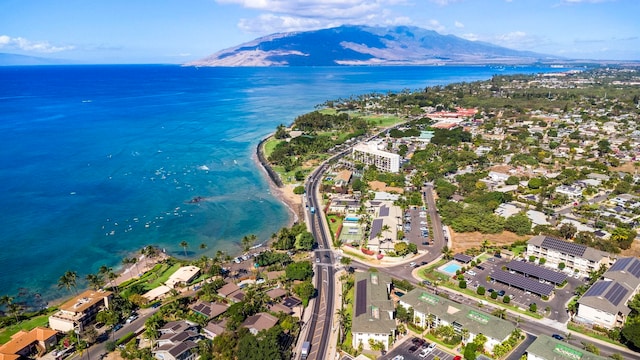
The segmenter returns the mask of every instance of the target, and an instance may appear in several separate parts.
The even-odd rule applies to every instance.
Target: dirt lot
[[[632,246],[627,250],[623,250],[620,254],[620,256],[631,256],[640,257],[640,242],[636,239],[632,244]]]
[[[456,233],[450,227],[449,229],[452,239],[452,249],[454,253],[462,252],[467,249],[475,247],[479,248],[485,238],[493,245],[507,245],[519,240],[527,240],[532,236],[519,236],[514,233],[505,231],[499,234],[483,234],[479,232],[463,233]]]

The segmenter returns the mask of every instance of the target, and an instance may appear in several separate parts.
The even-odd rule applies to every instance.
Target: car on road
[[[436,343],[431,343],[424,351],[428,352],[427,353],[427,354],[433,351],[436,347]]]
[[[138,315],[137,314],[133,314],[127,318],[126,321],[127,324],[132,322],[138,318]]]
[[[429,280],[425,280],[421,282],[425,285],[430,285],[433,283]]]
[[[113,332],[115,332],[121,329],[124,326],[121,324],[116,324],[113,328]]]
[[[553,338],[557,340],[562,341],[564,340],[564,337],[558,334],[553,334],[552,337]]]
[[[408,264],[410,265],[408,266],[412,267],[416,267],[417,264],[414,262],[412,262]]]
[[[396,355],[392,360],[404,360],[404,356],[400,355]]]

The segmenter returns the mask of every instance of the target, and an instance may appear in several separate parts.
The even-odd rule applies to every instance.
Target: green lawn
[[[573,323],[569,322],[568,324],[567,322],[567,328],[572,331],[586,335],[590,337],[604,341],[613,344],[620,346],[624,346],[622,344],[611,339],[607,336],[600,333],[595,332],[589,329],[576,325]]]
[[[331,214],[333,215],[327,215],[327,221],[329,225],[330,229],[334,236],[334,237],[337,236],[337,231],[340,226],[343,222],[343,218],[344,217],[335,215]]]
[[[371,125],[379,127],[387,127],[403,122],[403,120],[396,116],[382,115],[384,116],[366,116],[365,118]]]
[[[442,283],[449,281],[449,277],[443,274],[436,271],[435,270],[449,261],[449,260],[442,259],[438,261],[419,271],[418,274],[422,279],[434,280],[438,280]]]
[[[512,248],[511,250],[514,254],[514,257],[518,257],[519,256],[526,251],[526,245],[520,245]]]
[[[0,332],[0,344],[5,344],[10,340],[12,336],[21,330],[29,331],[36,327],[40,326],[44,326],[48,324],[48,320],[49,314],[45,315],[41,315],[21,322],[15,325],[3,328]]]
[[[277,145],[283,141],[285,140],[275,139],[274,137],[270,137],[264,144],[264,150],[265,158],[268,158],[271,154]]]
[[[183,264],[177,263],[168,268],[168,266],[163,264],[163,266],[161,270],[161,275],[156,279],[150,283],[145,286],[145,290],[150,290],[155,288],[160,285],[165,283],[171,275],[177,271],[182,265]]]

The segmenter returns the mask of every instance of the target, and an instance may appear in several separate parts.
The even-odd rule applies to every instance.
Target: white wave
[[[210,167],[208,167],[205,165],[200,165],[202,166],[198,166],[198,170],[207,171],[211,170],[208,168]]]

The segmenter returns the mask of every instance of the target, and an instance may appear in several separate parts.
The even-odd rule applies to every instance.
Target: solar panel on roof
[[[601,296],[606,290],[609,286],[611,282],[600,280],[599,280],[590,287],[584,295],[585,296]]]
[[[360,315],[365,314],[367,309],[367,301],[366,297],[367,287],[367,281],[368,280],[364,279],[357,282],[356,289],[356,304],[355,315],[356,317]]]
[[[373,221],[369,238],[370,240],[376,238],[381,232],[383,224],[383,220],[381,219],[374,219]]]
[[[383,217],[389,216],[390,211],[389,207],[383,206],[380,209],[379,214],[382,218]]]
[[[628,269],[628,272],[635,276],[636,278],[640,278],[640,260],[636,259],[633,259],[633,263],[631,265]]]
[[[555,271],[530,263],[526,262],[513,260],[506,265],[507,269],[513,270],[536,278],[545,280],[551,282],[555,284],[560,284],[566,280],[568,276],[564,273]]]
[[[609,291],[608,290],[606,294],[604,297],[612,303],[613,305],[618,306],[622,300],[627,294],[630,291],[624,287],[620,284],[616,282],[613,285]]]
[[[490,275],[492,279],[510,286],[525,290],[543,296],[541,295],[549,296],[552,292],[554,288],[554,285],[543,283],[533,279],[516,274],[511,274],[507,272],[503,271],[496,271]]]
[[[558,239],[549,237],[545,237],[541,244],[541,246],[545,248],[552,249],[565,253],[576,256],[582,256],[585,252],[587,247],[583,245],[568,242]]]
[[[622,258],[617,260],[609,270],[612,271],[618,271],[625,270],[629,263],[635,259],[632,258]]]

